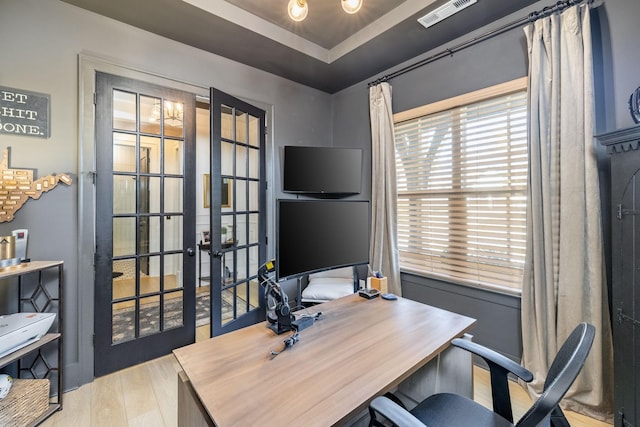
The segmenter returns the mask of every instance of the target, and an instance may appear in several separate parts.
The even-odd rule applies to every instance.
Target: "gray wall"
[[[417,69],[392,80],[393,111],[398,112],[528,75],[526,43],[522,29],[516,29]],[[640,15],[640,3],[636,0],[609,0],[593,11],[594,36],[597,118],[597,133],[633,125],[626,104],[631,92],[640,85],[640,56],[636,46],[640,31],[637,20]],[[478,323],[473,332],[477,341],[490,346],[517,360],[521,354],[520,317],[520,299],[516,296],[504,295],[431,279],[403,272],[402,277],[403,294],[411,298],[477,318]],[[381,73],[334,95],[333,104],[334,141],[370,140],[367,83],[479,35],[554,3],[549,1],[541,1],[533,5],[486,27]],[[601,178],[607,258],[610,259],[609,231],[608,157],[600,150]]]

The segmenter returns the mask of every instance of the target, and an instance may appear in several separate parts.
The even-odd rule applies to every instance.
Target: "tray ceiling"
[[[443,4],[443,0],[365,0],[362,8],[357,14],[349,15],[342,10],[339,0],[308,0],[309,12],[305,21],[295,22],[287,18],[287,0],[61,0],[65,2],[142,29],[231,59],[329,93],[334,93],[373,76],[420,54],[443,45],[456,38],[534,3],[536,0],[482,0],[453,16],[427,29],[418,23],[417,19]]]

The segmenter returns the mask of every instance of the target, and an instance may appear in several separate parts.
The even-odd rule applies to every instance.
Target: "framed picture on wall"
[[[203,174],[203,202],[204,208],[209,208],[210,206],[210,174]]]
[[[209,244],[211,240],[210,239],[210,231],[208,230],[204,230],[202,231],[201,232],[201,243],[204,244]]]
[[[231,187],[229,178],[223,178],[221,184],[221,207],[227,207],[227,208],[231,207]]]
[[[222,178],[221,185],[221,207],[226,208],[231,207],[232,194],[232,190],[229,178]],[[210,174],[203,174],[203,204],[204,208],[210,208]]]

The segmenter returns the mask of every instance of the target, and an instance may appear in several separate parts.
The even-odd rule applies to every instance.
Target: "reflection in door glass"
[[[236,266],[237,270],[236,275],[236,280],[245,280],[248,276],[247,252],[246,247],[242,249],[238,249],[236,253],[236,257],[237,261]]]
[[[247,163],[248,161],[247,150],[248,150],[246,146],[236,145],[236,176],[243,177],[247,177],[247,171],[248,167]]]
[[[249,178],[255,179],[259,179],[259,151],[256,149],[249,149]]]
[[[246,211],[247,209],[246,198],[247,200],[246,185],[246,180],[240,179],[236,179],[235,182],[236,186],[235,197],[235,211]]]
[[[158,252],[161,250],[160,245],[160,216],[155,215],[153,216],[144,216],[140,218],[142,224],[145,220],[148,224],[148,231],[141,228],[140,240],[146,240],[141,245],[140,252],[141,254]]]
[[[237,233],[236,231],[237,245],[239,246],[243,246],[247,244],[247,215],[241,214],[236,214],[236,225]]]
[[[131,214],[136,212],[136,177],[128,175],[117,175],[113,174],[113,214]]]
[[[234,251],[230,251],[224,252],[222,259],[222,284],[227,285],[233,284],[235,280],[236,275],[235,270]]]
[[[136,275],[136,259],[124,259],[120,260],[114,260],[112,268],[112,298],[113,300],[130,298],[136,295],[135,283]]]
[[[160,332],[160,308],[159,304],[160,296],[153,296],[151,297],[141,298],[140,303],[139,335],[141,337]]]
[[[249,248],[249,270],[250,274],[255,274],[252,272],[257,272],[259,267],[258,262],[259,264],[259,259],[258,246],[253,246]]]
[[[183,141],[179,140],[165,139],[164,144],[164,172],[167,174],[182,174],[183,172]]]
[[[113,90],[113,128],[122,130],[135,131],[136,129],[136,94],[117,90]]]
[[[183,204],[183,178],[176,178],[170,177],[164,179],[164,212],[170,213],[171,212],[181,212]]]
[[[221,219],[221,242],[223,245],[223,249],[227,249],[224,244],[233,244],[237,239],[235,231],[233,225],[233,216],[229,215],[224,215]]]
[[[179,138],[183,136],[184,105],[182,103],[173,101],[165,100],[164,103],[164,115],[163,119],[164,125],[164,133],[166,136],[177,137]]]
[[[182,239],[183,215],[172,215],[170,216],[164,216],[164,250],[167,251],[182,250]]]
[[[259,303],[258,304],[259,295],[261,288],[257,280],[255,279],[250,281],[249,286],[249,299],[248,299],[250,306],[250,310],[255,308],[258,307]]]
[[[224,211],[225,208],[232,208],[233,204],[233,193],[234,195],[233,181],[229,178],[221,178],[221,207]]]
[[[136,235],[136,217],[117,217],[113,219],[113,256],[115,257],[131,255],[135,255],[135,241],[130,238]]]
[[[160,213],[160,194],[161,190],[160,185],[160,177],[140,176],[139,179],[139,194],[138,198],[139,208],[139,213]]]
[[[253,211],[257,211],[259,208],[259,183],[255,181],[249,181],[249,210]]]
[[[177,291],[166,294],[164,300],[164,329],[167,330],[183,326],[184,322],[183,309],[183,291]]]
[[[233,140],[234,133],[233,128],[234,124],[233,117],[233,111],[231,107],[225,106],[223,104],[221,112],[221,137],[229,140]]]
[[[247,132],[247,113],[236,110],[236,141],[240,143],[248,143]]]
[[[248,141],[250,145],[255,147],[259,147],[260,143],[260,123],[259,118],[251,115],[249,115],[249,141]]]
[[[221,174],[230,176],[233,175],[234,169],[234,144],[226,142],[221,142]]]
[[[221,293],[222,305],[222,315],[221,317],[222,321],[222,325],[224,325],[235,319],[235,315],[234,302],[235,298],[234,291],[235,288],[223,289]]]
[[[135,338],[136,313],[135,308],[135,300],[113,303],[112,306],[113,319],[112,328],[112,343],[116,344],[130,340]]]
[[[156,137],[142,136],[140,138],[140,171],[143,173],[151,173],[156,174],[160,173],[160,147],[161,139]]]
[[[136,172],[136,139],[134,135],[125,134],[117,132],[113,132],[113,165],[112,167],[114,172]]]
[[[247,305],[249,297],[248,292],[248,282],[242,282],[237,286],[236,299],[236,315],[239,316],[248,312],[248,308]]]
[[[159,98],[140,95],[140,131],[149,134],[159,135],[161,128],[161,99]]]
[[[259,214],[249,214],[249,244],[256,245],[259,243]],[[258,271],[256,269],[251,271]],[[255,248],[257,251],[257,246]]]
[[[164,255],[164,287],[165,291],[176,289],[180,289],[184,287],[183,280],[182,271],[183,257],[182,253],[177,253],[175,254]]]

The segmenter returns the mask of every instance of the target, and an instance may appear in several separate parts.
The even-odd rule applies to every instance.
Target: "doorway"
[[[195,338],[195,305],[200,275],[217,278],[210,283],[208,338],[264,319],[263,296],[257,280],[257,268],[267,259],[266,193],[266,111],[212,89],[209,98],[192,94],[201,92],[199,88],[173,89],[164,86],[167,82],[152,78],[155,84],[144,82],[145,76],[121,77],[98,70],[108,66],[92,64],[95,70],[95,125],[96,145],[86,145],[87,153],[95,152],[92,192],[95,204],[85,209],[92,214],[95,233],[94,266],[84,276],[94,280],[92,311],[94,344],[92,348],[93,376],[100,376],[168,353],[174,348],[191,343]],[[195,150],[195,106],[205,100],[207,120],[218,133],[207,132],[207,153]],[[209,251],[202,252],[197,244],[202,235],[196,207],[207,197],[206,228],[214,242]],[[115,333],[114,311],[130,311],[126,335]],[[197,166],[203,155],[206,162],[207,185]],[[203,273],[196,276],[197,258],[201,257]],[[169,302],[178,302],[179,310],[167,310]],[[218,100],[215,112],[210,114],[210,100]],[[223,161],[222,150],[228,150],[232,156]],[[151,330],[143,323],[150,318]],[[120,284],[125,282],[127,286],[123,292]],[[182,125],[176,115],[182,114]],[[178,313],[177,319],[168,312]]]

